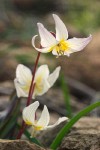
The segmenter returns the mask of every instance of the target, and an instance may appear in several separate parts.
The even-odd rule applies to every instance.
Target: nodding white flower
[[[80,51],[91,41],[92,37],[91,34],[89,37],[85,38],[75,38],[75,37],[71,39],[68,39],[68,33],[67,29],[65,25],[62,21],[57,15],[53,14],[53,17],[55,22],[56,30],[56,34],[54,38],[54,35],[49,32],[43,25],[44,24],[38,23],[37,24],[39,33],[41,40],[41,44],[42,48],[40,49],[35,46],[35,40],[37,36],[36,34],[32,39],[32,44],[34,48],[38,51],[45,53],[51,52],[52,50],[53,55],[62,56],[60,55],[65,55],[70,56],[71,53],[75,52]]]
[[[47,106],[45,104],[43,110],[39,119],[37,121],[36,111],[39,106],[39,102],[37,101],[35,101],[35,102],[28,106],[24,108],[23,112],[22,113],[24,122],[28,125],[32,126],[33,127],[33,131],[36,131],[45,130],[51,128],[53,128],[58,125],[62,122],[68,119],[67,117],[63,117],[59,118],[57,122],[56,123],[52,125],[48,125],[50,121],[50,117]],[[31,133],[33,134],[35,132]]]
[[[35,84],[35,88],[32,96],[33,100],[37,95],[42,95],[48,91],[50,87],[52,87],[55,82],[59,76],[59,73],[61,68],[60,66],[55,69],[50,75],[49,70],[49,69],[47,65],[41,65],[37,70],[35,76],[34,82]],[[21,64],[20,63],[17,67],[16,72],[16,77],[14,81],[16,90],[17,92],[17,96],[20,97],[28,97],[28,95],[32,79],[32,74],[31,70],[27,67]]]

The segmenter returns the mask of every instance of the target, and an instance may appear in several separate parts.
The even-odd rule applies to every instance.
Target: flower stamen
[[[64,55],[64,52],[68,50],[69,46],[69,45],[66,41],[62,40],[55,46],[56,53],[57,51],[58,56],[63,55]]]

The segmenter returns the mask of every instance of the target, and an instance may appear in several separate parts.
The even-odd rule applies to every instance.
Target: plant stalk
[[[32,97],[35,87],[34,79],[35,77],[36,70],[40,56],[41,52],[38,52],[37,58],[35,64],[34,68],[33,73],[32,79],[30,87],[27,101],[26,106],[28,106],[31,102]],[[26,128],[26,125],[24,121],[22,121],[22,125],[20,130],[19,131],[18,136],[17,134],[17,139],[20,139],[23,133],[25,128]]]

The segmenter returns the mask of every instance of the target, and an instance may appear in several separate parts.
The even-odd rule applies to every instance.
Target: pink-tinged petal
[[[26,124],[30,125],[34,125],[35,118],[35,114],[37,109],[39,106],[39,102],[37,101],[24,108],[22,113],[23,117],[23,121],[24,120]]]
[[[63,122],[68,120],[68,118],[66,117],[62,117],[60,118],[59,118],[57,122],[53,125],[51,125],[47,126],[47,129],[56,127],[58,125]]]
[[[68,36],[68,32],[66,26],[65,25],[59,17],[55,14],[53,14],[54,22],[55,20],[56,30],[56,39],[59,41],[63,39],[63,40],[67,40]]]
[[[42,126],[44,130],[45,127],[47,127],[48,123],[49,125],[50,117],[47,106],[45,105],[44,104],[44,109],[43,110],[40,118],[37,123],[37,126]]]
[[[35,40],[37,36],[36,34],[32,39],[32,46],[38,51],[42,53],[46,53],[50,52],[51,48],[52,47],[48,47],[42,48],[41,49],[36,47],[35,44]]]
[[[56,40],[54,36],[42,25],[44,24],[38,23],[37,23],[40,37],[41,39],[41,43],[42,47],[48,47],[52,46],[56,44]]]
[[[70,51],[74,52],[81,51],[83,48],[84,50],[84,48],[92,39],[92,35],[88,36],[90,37],[84,38],[75,38],[75,37],[71,39],[68,39],[67,41],[69,45],[70,49]]]

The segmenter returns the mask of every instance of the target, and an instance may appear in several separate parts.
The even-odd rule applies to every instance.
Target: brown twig
[[[36,70],[40,56],[41,53],[39,51],[37,57],[34,68],[33,73],[32,79],[30,87],[27,101],[26,106],[28,106],[31,102],[32,96],[34,91],[35,85],[34,81]],[[21,128],[17,136],[17,139],[20,139],[23,133],[26,126],[25,122],[23,120]]]

